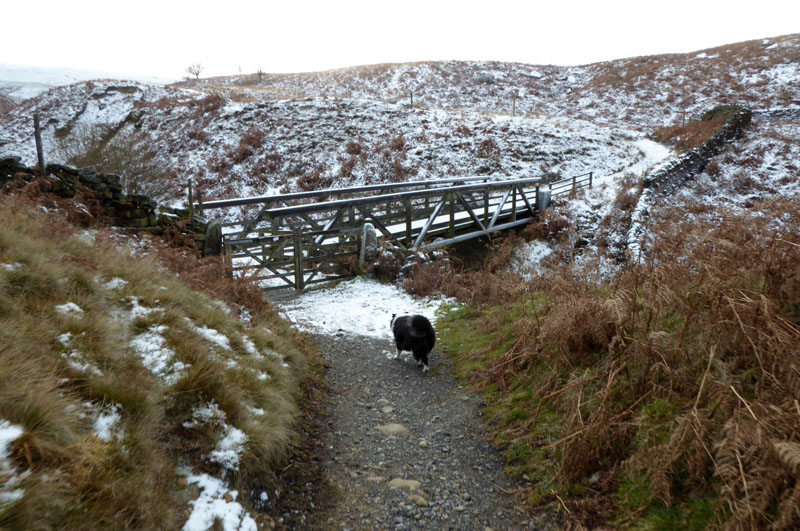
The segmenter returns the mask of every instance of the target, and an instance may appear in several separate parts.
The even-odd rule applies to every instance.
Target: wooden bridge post
[[[412,209],[411,200],[407,199],[404,203],[405,203],[406,215],[405,214],[406,228],[405,235],[406,247],[410,248],[413,246],[412,235]]]
[[[512,186],[512,213],[511,218],[512,222],[517,220],[516,202],[516,198],[518,189],[516,185]]]
[[[294,265],[295,269],[295,289],[301,292],[304,288],[304,271],[303,254],[301,234],[299,229],[295,228],[293,230]]]
[[[452,239],[455,235],[455,194],[451,192],[449,195],[450,199],[449,210],[450,218],[449,233],[449,237]]]
[[[590,190],[592,188],[593,172],[589,172],[589,186]]]

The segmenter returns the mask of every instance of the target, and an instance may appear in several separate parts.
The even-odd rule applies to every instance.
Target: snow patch
[[[321,333],[335,334],[340,331],[371,337],[387,337],[391,335],[390,326],[392,314],[422,314],[435,323],[436,312],[444,301],[428,299],[420,301],[413,298],[393,285],[383,284],[375,280],[359,277],[351,281],[343,282],[332,288],[305,292],[298,295],[295,299],[278,304],[292,322],[306,329]]]
[[[206,474],[187,475],[187,484],[195,484],[201,491],[200,497],[189,503],[192,508],[191,515],[183,527],[183,531],[204,531],[211,528],[216,520],[221,521],[224,531],[257,531],[257,524],[253,518],[236,499],[239,491],[230,490],[226,482]]]

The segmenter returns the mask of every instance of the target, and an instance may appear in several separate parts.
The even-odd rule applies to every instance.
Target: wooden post
[[[225,272],[226,277],[231,278],[233,277],[232,252],[232,247],[225,245],[223,241],[222,251],[223,253],[223,268]]]
[[[293,232],[294,261],[295,273],[295,289],[301,292],[304,288],[304,275],[303,251],[301,243],[301,235],[299,230],[295,228]]]
[[[592,186],[593,176],[593,172],[589,172],[589,187],[591,190]]]
[[[483,192],[484,210],[484,225],[488,225],[489,221],[489,192],[488,188],[484,188]]]
[[[572,193],[574,194],[576,190],[576,176],[573,176],[572,179]]]
[[[540,185],[536,184],[535,193],[535,212],[539,213],[540,209],[539,196],[539,186]]]
[[[405,202],[406,214],[405,218],[406,224],[406,247],[410,248],[413,244],[412,237],[412,209],[411,200],[407,199]]]
[[[43,146],[41,136],[41,130],[40,125],[39,114],[38,112],[34,114],[34,120],[35,138],[37,153],[38,164],[40,169],[40,176],[45,178],[45,164],[43,152]]]
[[[516,186],[512,186],[512,214],[511,218],[512,222],[517,220],[516,201],[517,191],[518,191]]]
[[[188,207],[190,219],[194,217],[193,202],[192,185],[191,178],[188,182],[188,201],[189,207]]]
[[[455,194],[450,192],[450,203],[449,208],[450,212],[450,223],[449,232],[450,238],[454,238],[455,224]]]
[[[202,216],[203,214],[202,195],[201,190],[199,187],[197,190],[198,210],[198,214]]]
[[[413,107],[413,91],[410,91],[410,107]]]
[[[516,96],[513,96],[512,99],[512,116],[515,116],[516,112]]]

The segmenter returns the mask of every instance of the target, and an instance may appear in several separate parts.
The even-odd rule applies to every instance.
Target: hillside
[[[91,217],[81,203],[42,197],[34,184],[20,194],[0,196],[0,423],[0,528],[13,529],[209,528],[216,521],[241,529],[255,529],[272,521],[266,513],[282,487],[275,478],[295,443],[301,388],[313,359],[308,345],[245,283],[225,280],[220,264],[168,246],[145,235],[133,236],[94,225],[81,229]]]

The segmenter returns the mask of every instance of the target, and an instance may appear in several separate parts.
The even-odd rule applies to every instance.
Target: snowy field
[[[294,299],[276,304],[292,322],[302,329],[316,333],[335,334],[340,332],[377,338],[391,338],[390,322],[393,315],[420,314],[426,316],[434,324],[437,311],[445,303],[445,299],[415,299],[395,286],[362,277],[343,282],[333,287],[307,291],[300,294]]]

